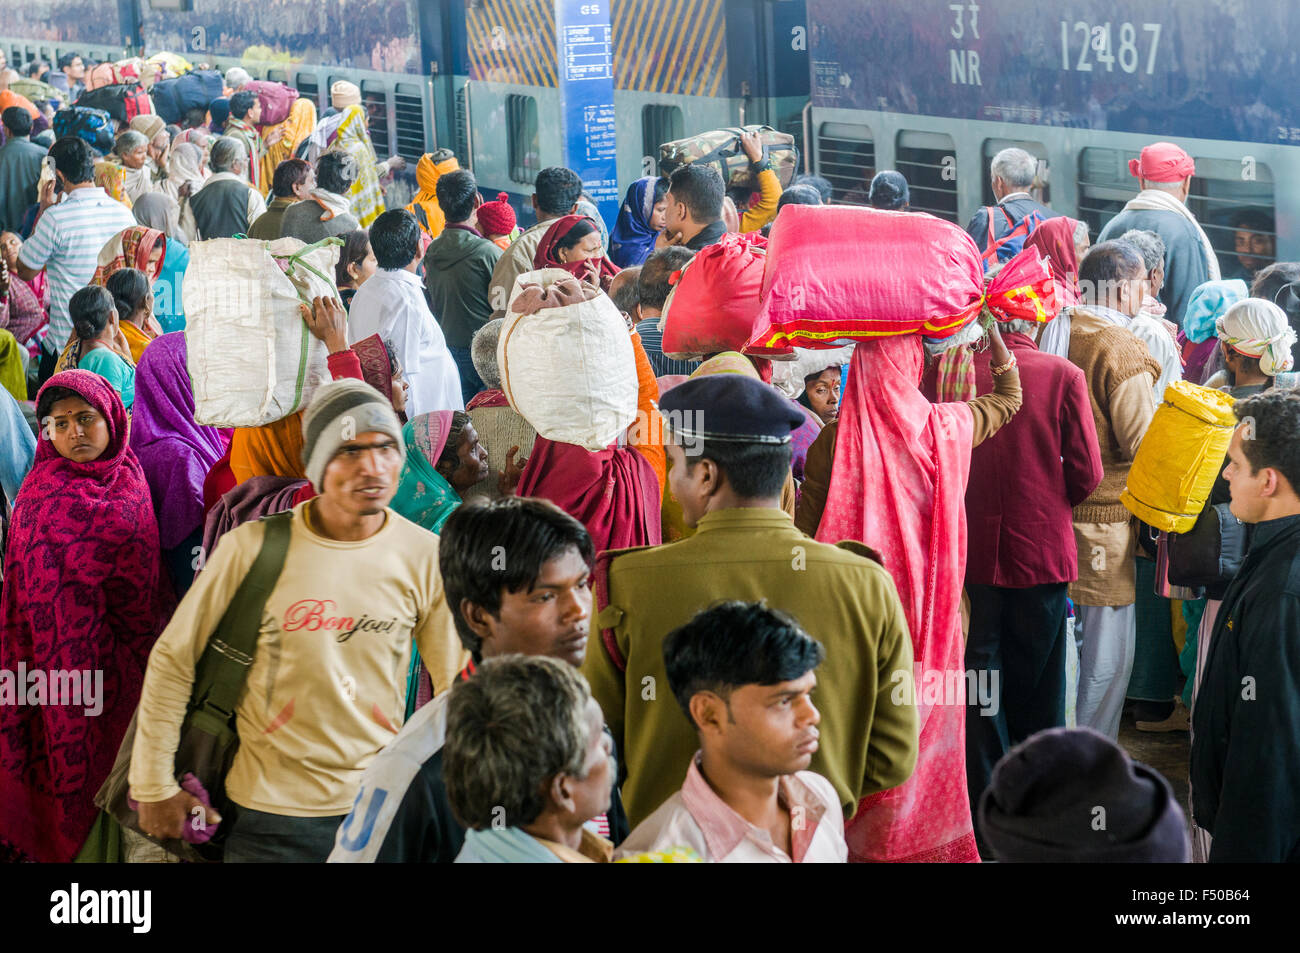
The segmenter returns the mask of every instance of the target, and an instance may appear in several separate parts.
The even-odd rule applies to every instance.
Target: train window
[[[1187,205],[1209,238],[1216,252],[1223,278],[1241,277],[1249,282],[1256,272],[1276,261],[1276,232],[1274,208],[1274,180],[1271,170],[1267,165],[1252,158],[1208,159],[1198,157]]]
[[[362,81],[362,103],[367,113],[369,134],[377,156],[381,160],[387,158],[392,152],[389,123],[387,91],[382,84],[371,81]]]
[[[540,167],[540,141],[537,105],[534,97],[510,93],[506,98],[508,148],[509,156],[509,175],[512,181],[522,184],[532,184]]]
[[[1101,230],[1136,193],[1136,182],[1128,172],[1128,159],[1138,157],[1136,152],[1099,148],[1086,148],[1080,153],[1078,186],[1079,190],[1078,209],[1079,217],[1088,223],[1094,241]]]
[[[674,105],[651,104],[642,108],[643,155],[649,157],[657,164],[660,145],[684,138],[684,121],[681,109]]]
[[[316,104],[319,112],[321,105],[319,99],[319,85],[315,75],[308,73],[298,73],[295,78],[295,87],[298,89],[301,96],[309,98]]]
[[[908,180],[912,211],[925,211],[955,223],[957,219],[957,192],[955,147],[952,138],[945,134],[911,131],[903,131],[898,134],[896,154],[896,168]]]
[[[285,70],[269,69],[266,76],[267,80],[281,83],[288,84],[288,77]]]
[[[990,206],[996,203],[996,198],[993,194],[990,173],[992,159],[997,153],[1007,148],[1020,148],[1029,153],[1037,159],[1037,170],[1034,182],[1029,191],[1032,197],[1043,204],[1050,205],[1050,189],[1047,153],[1044,144],[1032,141],[997,139],[989,139],[984,141],[983,152],[984,161],[983,200],[984,204]]]
[[[870,182],[876,171],[874,140],[870,127],[858,124],[826,122],[821,124],[817,137],[817,172],[831,183],[833,190],[833,200],[848,204],[867,205]]]
[[[396,131],[396,154],[415,159],[424,154],[426,146],[424,112],[424,103],[420,87],[408,84],[397,84],[394,95]]]

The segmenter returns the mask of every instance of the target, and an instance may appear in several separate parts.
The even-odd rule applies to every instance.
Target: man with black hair
[[[910,212],[910,190],[906,178],[899,172],[892,170],[884,170],[879,172],[872,178],[869,189],[868,202],[874,209]]]
[[[282,215],[281,236],[295,237],[309,244],[331,237],[340,237],[360,228],[359,220],[351,213],[348,195],[359,173],[357,161],[346,152],[337,151],[323,154],[317,162],[315,173],[316,184],[303,199],[289,206]]]
[[[418,274],[420,230],[416,217],[403,208],[382,213],[369,227],[369,240],[379,268],[356,292],[349,311],[348,334],[350,345],[377,333],[392,356],[396,358],[409,385],[407,413],[410,419],[438,410],[464,410],[458,367],[447,347],[443,333],[430,311]]]
[[[67,94],[67,102],[74,103],[85,91],[84,81],[86,69],[84,61],[80,54],[68,52],[61,55],[57,61],[58,69],[49,74],[47,81],[58,90]]]
[[[263,196],[266,190],[261,181],[261,161],[266,153],[266,147],[256,125],[261,120],[261,107],[257,94],[249,90],[242,90],[229,97],[229,114],[223,130],[223,135],[233,138],[244,146],[248,161],[244,174],[247,181]]]
[[[676,169],[670,177],[665,218],[667,226],[656,241],[656,250],[671,246],[680,245],[692,251],[717,243],[726,232],[722,209],[725,188],[721,178],[716,171],[708,166],[689,164]]]
[[[1260,209],[1248,208],[1233,217],[1235,262],[1225,271],[1224,278],[1241,278],[1249,282],[1263,269],[1274,262],[1276,251],[1276,225],[1273,215]]]
[[[247,234],[250,226],[266,212],[265,202],[258,190],[249,185],[246,175],[247,153],[245,145],[233,137],[221,136],[213,141],[209,155],[209,165],[214,174],[188,200],[201,239],[229,238],[239,234]]]
[[[699,751],[692,757],[681,789],[635,829],[618,853],[622,856],[681,847],[693,848],[708,863],[844,863],[848,857],[839,797],[827,779],[807,769],[819,747],[820,714],[810,697],[818,681],[814,671],[826,655],[822,646],[803,631],[793,619],[760,603],[731,601],[704,610],[665,638],[663,652],[669,688],[699,736]]]
[[[813,174],[799,174],[792,180],[792,187],[796,185],[809,185],[818,191],[822,204],[830,204],[833,197],[833,186],[826,178]]]
[[[1248,554],[1225,594],[1215,622],[1193,712],[1191,761],[1192,809],[1197,825],[1213,836],[1209,857],[1210,862],[1300,862],[1300,394],[1274,389],[1238,401],[1235,408],[1239,423],[1233,434],[1223,475],[1230,487],[1232,515],[1254,527]]]
[[[39,192],[39,210],[31,236],[21,247],[15,268],[20,279],[30,283],[43,268],[48,276],[50,328],[43,342],[39,370],[41,384],[53,374],[59,351],[69,339],[74,327],[68,306],[74,293],[89,283],[95,271],[100,250],[108,240],[136,223],[131,211],[93,183],[95,152],[86,141],[72,135],[57,140],[48,152],[55,165],[55,179]]]
[[[671,439],[669,483],[687,524],[699,528],[695,536],[662,546],[601,553],[594,568],[600,636],[582,667],[623,755],[626,779],[621,790],[631,821],[639,824],[672,794],[697,748],[696,731],[669,698],[662,643],[669,632],[689,621],[697,612],[722,599],[768,600],[772,607],[789,614],[828,648],[828,658],[815,699],[827,718],[827,742],[813,755],[812,768],[829,779],[847,816],[863,796],[894,787],[910,777],[917,756],[918,724],[912,697],[912,649],[901,605],[891,578],[868,548],[852,541],[829,546],[802,535],[779,505],[791,464],[790,434],[803,424],[803,414],[774,389],[745,376],[723,374],[688,380],[663,395],[659,407]]]
[[[474,501],[457,508],[442,529],[439,553],[441,575],[458,634],[472,659],[457,681],[468,679],[485,659],[514,654],[555,658],[577,668],[586,654],[592,601],[588,575],[594,554],[591,539],[582,524],[552,504],[541,499],[507,497],[490,502]],[[342,823],[330,862],[453,862],[461,847],[465,833],[450,811],[442,778],[442,747],[446,735],[447,695],[443,693],[418,710],[395,739],[368,768],[351,815]],[[593,831],[618,841],[627,835],[627,826],[616,791],[607,823]]]
[[[668,375],[689,375],[701,365],[699,360],[668,359],[662,352],[662,332],[659,327],[663,309],[672,287],[670,277],[685,267],[695,253],[683,246],[671,246],[652,252],[641,267],[637,279],[639,319],[636,330],[657,377]]]
[[[431,311],[440,325],[460,374],[462,397],[467,404],[485,386],[473,366],[470,347],[474,335],[492,316],[492,306],[488,294],[491,277],[503,250],[477,230],[476,210],[483,204],[473,173],[467,170],[457,170],[439,176],[434,192],[447,221],[444,230],[428,246],[424,258],[426,297]]]
[[[11,106],[0,112],[0,121],[3,125],[6,138],[5,144],[0,147],[0,230],[17,232],[28,207],[37,202],[37,184],[46,150],[29,141],[33,121],[26,110],[18,106]]]
[[[553,220],[576,212],[583,190],[582,180],[574,171],[563,167],[548,167],[538,173],[531,202],[537,220],[536,224],[522,232],[501,255],[493,271],[489,286],[488,296],[492,311],[491,318],[504,317],[508,303],[516,278],[521,274],[534,270],[533,259],[543,237]]]
[[[281,238],[284,215],[289,207],[299,202],[309,200],[315,184],[315,175],[310,164],[303,159],[292,157],[281,161],[274,170],[271,193],[272,199],[263,215],[259,216],[247,233],[250,238],[258,240],[275,240]]]

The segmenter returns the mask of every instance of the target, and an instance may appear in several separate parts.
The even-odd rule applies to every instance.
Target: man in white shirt
[[[108,240],[136,223],[130,209],[107,195],[103,189],[94,185],[94,153],[89,144],[76,137],[64,137],[53,144],[48,153],[55,163],[55,181],[44,185],[39,195],[39,211],[32,234],[19,253],[16,268],[19,277],[30,282],[42,269],[46,271],[50,295],[48,332],[43,342],[39,378],[42,383],[52,375],[59,354],[72,333],[72,322],[68,309],[72,294],[90,282],[96,268],[99,253]]]
[[[442,332],[428,308],[422,282],[416,273],[420,258],[418,222],[410,212],[400,208],[380,215],[370,226],[369,237],[379,270],[358,289],[350,307],[348,327],[350,345],[377,333],[390,353],[396,357],[409,384],[407,413],[409,418],[437,410],[464,410],[459,374]]]
[[[701,748],[690,765],[682,788],[637,827],[617,852],[620,857],[684,847],[695,850],[706,862],[843,863],[848,859],[839,799],[829,780],[806,769],[817,749],[820,715],[809,697],[816,684],[814,670],[824,657],[823,647],[804,632],[794,620],[761,604],[731,601],[709,608],[666,637],[664,655],[670,689],[698,730]]]

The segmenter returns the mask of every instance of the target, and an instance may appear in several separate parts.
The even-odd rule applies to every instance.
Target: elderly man
[[[614,775],[611,742],[602,725],[600,710],[582,677],[568,663],[550,657],[514,655],[484,662],[477,675],[453,689],[448,705],[443,774],[448,802],[457,819],[469,828],[456,863],[564,863],[609,862],[613,844],[590,831],[586,822],[609,809]]]
[[[265,202],[260,193],[249,185],[246,178],[247,152],[243,144],[235,139],[223,136],[216,139],[211,146],[209,164],[213,174],[199,191],[190,196],[189,202],[201,239],[226,238],[247,233],[251,224],[266,211]]]
[[[1161,403],[1167,385],[1182,379],[1183,362],[1175,336],[1176,327],[1165,319],[1167,308],[1157,299],[1164,283],[1164,259],[1166,250],[1163,241],[1153,231],[1131,230],[1117,239],[1136,247],[1143,260],[1147,283],[1142,307],[1128,327],[1147,347],[1152,357],[1161,365],[1162,371],[1153,391],[1157,404]]]
[[[331,237],[341,236],[360,227],[358,219],[351,212],[348,194],[357,178],[359,170],[356,160],[344,151],[325,153],[317,162],[315,173],[315,184],[306,197],[284,209],[281,227],[281,236],[295,237],[309,244]]]
[[[1101,242],[1113,240],[1134,229],[1151,231],[1159,235],[1165,246],[1165,283],[1159,297],[1167,307],[1167,317],[1181,328],[1187,305],[1195,288],[1206,280],[1217,280],[1221,277],[1218,261],[1210,241],[1185,204],[1195,170],[1194,160],[1174,143],[1160,142],[1143,148],[1139,159],[1129,160],[1130,173],[1139,180],[1140,193],[1126,204],[1123,210],[1105,226],[1099,236]]]
[[[1074,509],[1074,533],[1078,551],[1079,577],[1068,593],[1076,605],[1076,639],[1081,642],[1077,723],[1117,739],[1125,695],[1133,664],[1136,637],[1135,530],[1133,519],[1120,501],[1130,467],[1155,410],[1153,387],[1161,369],[1146,347],[1127,326],[1142,306],[1147,274],[1139,251],[1126,242],[1105,242],[1093,247],[1079,268],[1084,304],[1068,310],[1068,359],[1084,372],[1104,470],[1100,485]]]
[[[987,251],[991,243],[1000,244],[1028,218],[1034,217],[1030,227],[1026,230],[1016,251],[1023,246],[1023,240],[1040,221],[1060,215],[1033,199],[1029,192],[1037,173],[1037,159],[1023,149],[1011,147],[998,151],[990,165],[991,186],[998,205],[978,209],[965,230],[971,235],[982,253]],[[1003,260],[1011,256],[1001,256]]]

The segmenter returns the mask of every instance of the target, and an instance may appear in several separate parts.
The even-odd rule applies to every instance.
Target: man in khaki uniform
[[[1153,387],[1162,370],[1143,343],[1127,327],[1143,305],[1145,268],[1137,248],[1121,241],[1095,245],[1081,264],[1079,281],[1085,304],[1070,311],[1069,360],[1085,372],[1103,465],[1103,480],[1084,502],[1074,508],[1074,531],[1078,550],[1079,578],[1068,590],[1076,609],[1076,640],[1081,642],[1077,722],[1117,740],[1125,695],[1133,666],[1136,639],[1135,580],[1136,523],[1120,501],[1132,461],[1155,411]]]
[[[906,620],[892,580],[867,547],[849,541],[836,546],[815,542],[798,531],[779,503],[790,465],[790,433],[802,424],[802,416],[774,390],[744,376],[717,375],[684,382],[663,397],[660,408],[671,434],[669,483],[695,536],[660,547],[608,552],[599,555],[594,577],[600,641],[589,649],[582,670],[603,710],[624,762],[623,799],[633,827],[680,788],[699,740],[668,688],[662,646],[666,635],[718,600],[765,601],[772,607],[790,615],[827,649],[812,700],[821,713],[821,744],[809,768],[830,780],[848,818],[862,797],[899,785],[912,774],[917,754],[918,722],[911,687],[913,658]]]

